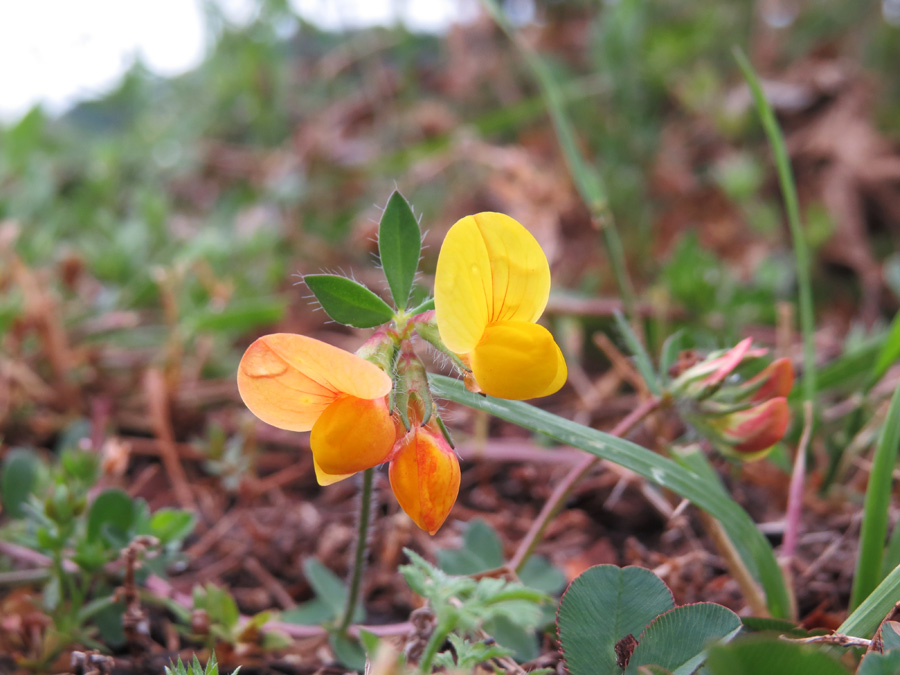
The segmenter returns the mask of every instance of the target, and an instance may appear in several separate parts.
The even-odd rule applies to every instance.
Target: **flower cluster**
[[[523,226],[503,214],[483,213],[461,219],[449,231],[440,252],[436,271],[434,301],[405,312],[414,271],[393,260],[418,262],[419,226],[405,230],[408,242],[415,235],[415,248],[382,249],[379,242],[385,272],[398,309],[393,311],[371,291],[347,279],[322,274],[306,281],[331,317],[340,320],[358,310],[366,323],[343,322],[361,327],[385,323],[355,355],[307,336],[281,333],[263,336],[250,345],[240,363],[237,380],[242,400],[260,420],[282,429],[311,432],[310,443],[318,483],[325,486],[388,461],[390,484],[400,506],[418,526],[432,534],[440,528],[456,500],[460,483],[460,466],[431,398],[425,369],[411,345],[416,333],[445,352],[461,370],[471,388],[498,397],[517,400],[553,394],[565,383],[567,369],[561,352],[547,329],[536,323],[549,299],[550,267],[538,243]],[[389,203],[394,221],[412,218],[405,200],[394,198]]]
[[[683,405],[683,416],[709,438],[719,451],[726,455],[748,461],[759,459],[767,455],[786,432],[791,420],[787,397],[793,385],[794,376],[790,360],[783,358],[773,361],[754,377],[744,381],[732,381],[734,370],[744,362],[766,355],[766,349],[753,349],[751,339],[747,338],[731,349],[713,354],[701,362],[688,366],[672,383],[671,391]]]

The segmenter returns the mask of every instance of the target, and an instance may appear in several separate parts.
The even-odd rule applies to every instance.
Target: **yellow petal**
[[[350,474],[376,466],[386,461],[396,440],[395,426],[385,399],[362,399],[347,395],[339,397],[324,410],[313,426],[310,441],[314,459],[324,473],[335,475]]]
[[[496,397],[514,400],[522,400],[551,394],[558,390],[566,380],[567,370],[562,354],[549,331],[537,324],[518,321],[507,321],[488,326],[481,340],[470,355],[470,361],[475,379],[484,392]]]
[[[300,335],[288,334],[272,334],[260,338],[247,349],[238,368],[238,386],[241,397],[249,409],[262,420],[279,428],[296,431],[309,431],[322,412],[342,393],[366,399],[381,398],[391,391],[392,383],[390,377],[375,365],[355,355],[317,340]]]
[[[490,319],[491,303],[491,264],[483,238],[474,218],[470,216],[457,222],[448,232],[441,247],[435,274],[435,304],[436,318],[441,338],[449,350],[459,353],[468,353],[477,344]]]
[[[567,368],[564,357],[561,350],[558,345],[554,341],[557,363],[557,373],[555,379],[541,392],[536,395],[536,397],[541,397],[550,395],[560,390],[567,380]]]
[[[463,354],[469,353],[479,341],[487,325],[501,321],[536,322],[545,307],[549,296],[550,276],[548,261],[538,243],[525,227],[505,214],[486,212],[463,218],[449,230],[440,251],[435,278],[435,305],[437,321],[442,340],[451,351]]]
[[[398,443],[399,447],[391,461],[389,475],[392,489],[401,507],[419,527],[433,535],[445,521],[457,498],[460,482],[460,471],[458,459],[439,431],[426,427],[416,427]]]
[[[327,486],[343,480],[354,474],[329,474],[323,471],[319,464],[316,462],[314,457],[314,468],[317,481],[320,486]]]
[[[483,237],[491,263],[493,300],[490,322],[507,321],[519,321],[534,322],[540,317],[548,301],[550,286],[550,273],[548,261],[539,244],[526,228],[512,218],[503,214],[486,212],[473,216]]]

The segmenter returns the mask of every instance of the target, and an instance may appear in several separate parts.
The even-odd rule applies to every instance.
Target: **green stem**
[[[750,88],[773,154],[781,191],[784,200],[796,263],[800,320],[803,342],[803,399],[814,403],[816,392],[816,378],[814,333],[815,329],[811,279],[810,256],[801,220],[796,187],[784,138],[772,109],[766,98],[759,80],[750,62],[739,48],[735,48],[734,55]]]
[[[438,651],[447,638],[453,627],[453,622],[446,619],[437,623],[424,649],[419,664],[419,671],[423,673],[430,673],[432,668],[432,662]]]
[[[625,315],[635,326],[637,331],[639,326],[635,311],[636,303],[634,290],[625,265],[624,251],[609,204],[606,186],[599,172],[585,160],[578,146],[574,130],[565,110],[565,99],[554,75],[536,52],[515,33],[504,12],[495,0],[481,0],[490,15],[518,49],[531,70],[544,98],[556,135],[570,174],[578,192],[589,211],[595,225],[600,229],[622,301]]]
[[[356,549],[351,573],[350,586],[345,609],[338,631],[342,635],[346,636],[347,630],[351,624],[359,596],[363,570],[365,566],[365,557],[367,545],[371,507],[374,470],[369,468],[363,472],[362,488],[360,496],[361,502],[360,507],[359,526]]]
[[[817,388],[814,334],[815,330],[811,278],[810,256],[801,220],[796,187],[784,138],[771,106],[765,96],[760,81],[748,59],[739,48],[734,48],[734,55],[750,88],[763,127],[765,131],[774,157],[776,169],[787,215],[795,259],[798,289],[798,297],[803,347],[803,375],[802,392],[804,404],[804,427],[803,438],[809,441],[815,422],[815,401]],[[784,561],[788,563],[794,555],[802,509],[802,500],[806,469],[806,443],[801,442],[793,468],[786,512],[786,526],[782,551]]]

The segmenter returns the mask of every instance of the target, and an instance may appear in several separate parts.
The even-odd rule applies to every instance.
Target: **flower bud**
[[[758,459],[785,435],[790,419],[790,411],[785,396],[770,399],[753,407],[726,415],[708,422],[717,435],[717,444],[723,452],[745,459]]]
[[[728,350],[713,353],[709,357],[684,371],[676,378],[671,387],[672,393],[681,396],[696,399],[701,399],[713,394],[721,384],[743,361],[765,355],[768,350],[751,348],[752,340],[747,338]]]
[[[396,348],[396,344],[393,336],[383,328],[377,331],[356,351],[356,355],[378,366],[386,373],[390,373]]]
[[[445,521],[457,498],[460,482],[460,471],[458,459],[439,430],[427,426],[416,427],[397,442],[389,471],[390,482],[395,496],[401,507],[419,527],[433,536]]]
[[[751,400],[755,402],[761,402],[774,397],[786,397],[792,389],[794,381],[794,374],[790,360],[786,358],[781,358],[774,361],[758,374],[749,380],[744,386],[747,390],[754,391]]]
[[[398,355],[396,367],[397,384],[395,390],[395,405],[405,426],[404,433],[413,426],[428,424],[436,411],[427,378],[427,372],[424,365],[407,342]]]

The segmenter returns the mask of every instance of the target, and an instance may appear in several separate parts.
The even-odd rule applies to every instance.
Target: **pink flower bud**
[[[794,381],[794,374],[790,359],[782,358],[774,361],[758,374],[747,382],[745,387],[751,390],[755,389],[751,401],[759,402],[776,397],[786,397],[792,389]]]
[[[784,436],[790,421],[790,410],[785,397],[779,396],[768,400],[748,409],[732,413],[710,422],[710,426],[718,433],[721,449],[736,452],[740,458],[747,459],[748,454],[759,453],[769,449]]]

